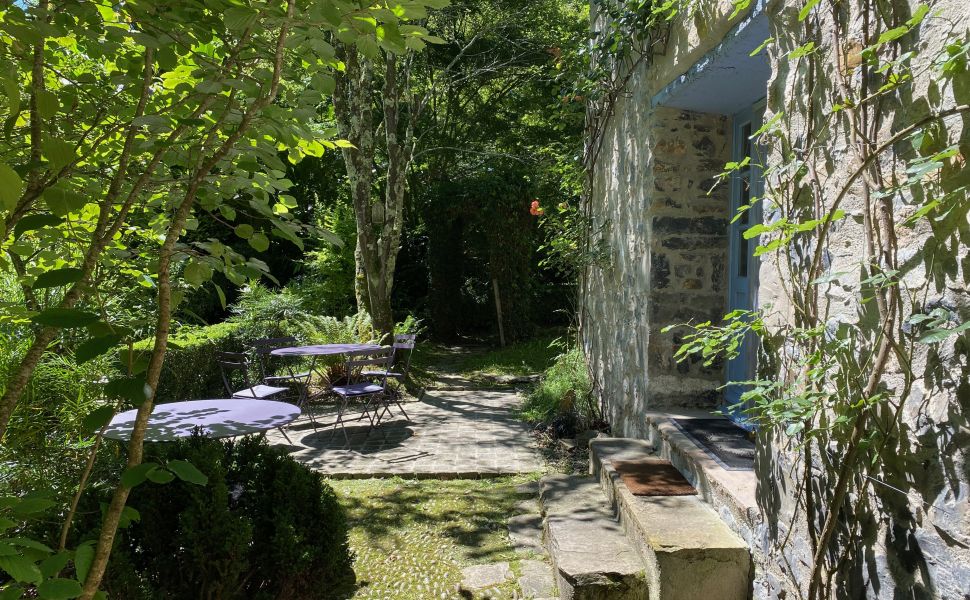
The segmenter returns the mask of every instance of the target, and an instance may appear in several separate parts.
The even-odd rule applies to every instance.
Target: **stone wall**
[[[726,117],[651,106],[651,97],[718,43],[731,24],[727,18],[731,2],[701,2],[704,19],[687,19],[674,25],[670,51],[632,78],[628,95],[618,102],[595,174],[591,204],[594,222],[605,225],[612,256],[610,266],[592,269],[584,279],[583,342],[606,413],[616,435],[647,437],[643,412],[677,406],[714,406],[723,376],[721,369],[673,363],[677,339],[659,331],[667,324],[689,320],[718,320],[725,308],[728,205],[726,186],[707,196],[712,178],[730,158],[730,121]],[[919,352],[914,366],[922,376],[903,399],[900,443],[886,451],[884,471],[873,473],[867,501],[853,517],[860,525],[855,558],[836,577],[838,598],[923,598],[970,599],[970,346],[967,335]],[[755,590],[758,598],[796,598],[805,588],[812,547],[804,527],[788,528],[801,510],[794,497],[803,473],[799,455],[789,439],[763,435],[758,470],[761,513],[753,539],[763,540],[763,550],[778,548],[774,572],[760,579],[772,584]],[[906,289],[927,290],[923,308],[945,307],[957,323],[970,320],[970,228],[964,215],[946,245],[928,245],[929,228],[899,230]],[[839,224],[826,253],[830,274],[844,272],[826,290],[824,299],[832,330],[865,322],[867,310],[859,301],[859,259],[864,253],[861,199],[851,196],[844,205],[850,217]],[[768,83],[768,115],[784,111],[796,125],[808,112],[804,74],[791,71],[781,56],[794,46],[785,37],[802,28],[796,16],[804,1],[775,0],[766,7],[778,45],[772,50],[773,79]],[[930,2],[936,16],[919,29],[920,61],[933,61],[948,41],[966,42],[970,34],[970,6],[963,0]],[[759,304],[772,306],[779,320],[792,317],[777,265],[768,260],[761,266]],[[836,189],[852,167],[846,150],[848,139],[835,137],[827,142],[830,151],[817,166],[828,189]],[[970,103],[970,76],[945,91],[924,71],[914,89],[944,107]],[[821,498],[831,490],[831,470],[842,449],[834,447],[811,461]],[[929,110],[924,102],[886,106],[886,128],[898,127]],[[965,156],[970,156],[970,118],[950,121]],[[900,391],[901,372],[887,376],[887,390]],[[896,10],[911,13],[916,2],[900,2]]]
[[[721,366],[704,367],[701,362],[677,363],[673,358],[678,340],[675,333],[661,333],[663,327],[677,323],[718,319],[724,313],[726,294],[725,272],[728,216],[727,186],[721,185],[709,193],[725,162],[731,159],[726,117],[661,108],[637,111],[634,97],[624,102],[623,125],[615,127],[598,185],[608,190],[594,213],[598,222],[607,222],[612,256],[609,268],[595,270],[587,282],[591,291],[585,305],[587,354],[591,360],[616,433],[643,435],[646,429],[641,415],[649,408],[673,406],[716,406],[719,396],[717,388],[724,380]],[[638,133],[624,142],[615,136],[633,127]]]

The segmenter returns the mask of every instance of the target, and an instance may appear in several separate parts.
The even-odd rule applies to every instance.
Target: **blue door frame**
[[[758,244],[758,237],[744,238],[745,231],[762,220],[762,203],[758,201],[752,204],[752,200],[761,198],[763,194],[763,159],[758,147],[751,138],[752,134],[760,128],[763,120],[764,101],[760,101],[733,116],[733,140],[732,161],[739,162],[750,156],[750,163],[733,173],[730,184],[731,214],[732,220],[740,207],[750,205],[749,209],[729,225],[729,267],[727,312],[738,310],[752,310],[756,308],[760,261],[753,253]],[[749,336],[743,341],[738,356],[728,361],[726,369],[726,382],[750,381],[755,378],[757,342]],[[742,395],[747,386],[732,384],[724,389],[724,410],[737,424],[746,425],[745,407],[740,405]]]

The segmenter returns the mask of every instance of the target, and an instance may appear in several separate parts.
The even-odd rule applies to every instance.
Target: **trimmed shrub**
[[[181,442],[149,446],[147,460],[163,463],[173,460],[187,460],[208,476],[207,485],[193,485],[177,479],[167,484],[143,483],[134,489],[128,502],[140,515],[119,537],[106,577],[105,590],[110,597],[131,598],[295,599],[324,598],[354,582],[346,516],[331,487],[316,473],[290,459],[283,450],[269,447],[263,438],[250,436],[237,441],[219,441],[197,436]]]
[[[175,336],[171,337],[166,353],[156,398],[160,402],[223,397],[225,392],[216,358],[216,351],[238,352],[244,348],[238,336],[240,326],[237,322],[228,321],[220,324],[202,327],[182,327]],[[153,346],[153,339],[139,341],[134,346],[135,362],[146,362]]]

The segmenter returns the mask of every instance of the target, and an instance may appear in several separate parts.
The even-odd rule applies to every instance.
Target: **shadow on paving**
[[[515,391],[490,389],[461,389],[457,390],[437,390],[424,394],[421,400],[404,403],[407,419],[396,406],[392,417],[386,417],[379,426],[371,428],[366,420],[347,422],[346,430],[333,426],[336,416],[332,411],[313,412],[319,426],[315,429],[306,417],[287,429],[290,444],[277,431],[266,434],[272,443],[285,446],[295,459],[331,477],[352,478],[403,476],[443,478],[470,478],[542,471],[543,462],[533,443],[529,426],[518,418],[517,412],[522,399]]]

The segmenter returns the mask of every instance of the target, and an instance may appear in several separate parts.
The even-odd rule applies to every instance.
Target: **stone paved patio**
[[[394,406],[394,418],[385,418],[381,425],[369,432],[362,422],[348,424],[349,447],[340,429],[332,435],[332,415],[315,411],[320,427],[316,433],[308,419],[302,418],[286,429],[292,444],[288,444],[280,432],[275,430],[266,434],[271,443],[290,447],[293,458],[328,476],[342,478],[399,476],[437,478],[471,478],[543,471],[542,458],[533,446],[528,425],[518,419],[514,413],[522,399],[516,392],[504,390],[428,390],[420,400],[404,403],[410,420],[406,420]]]

